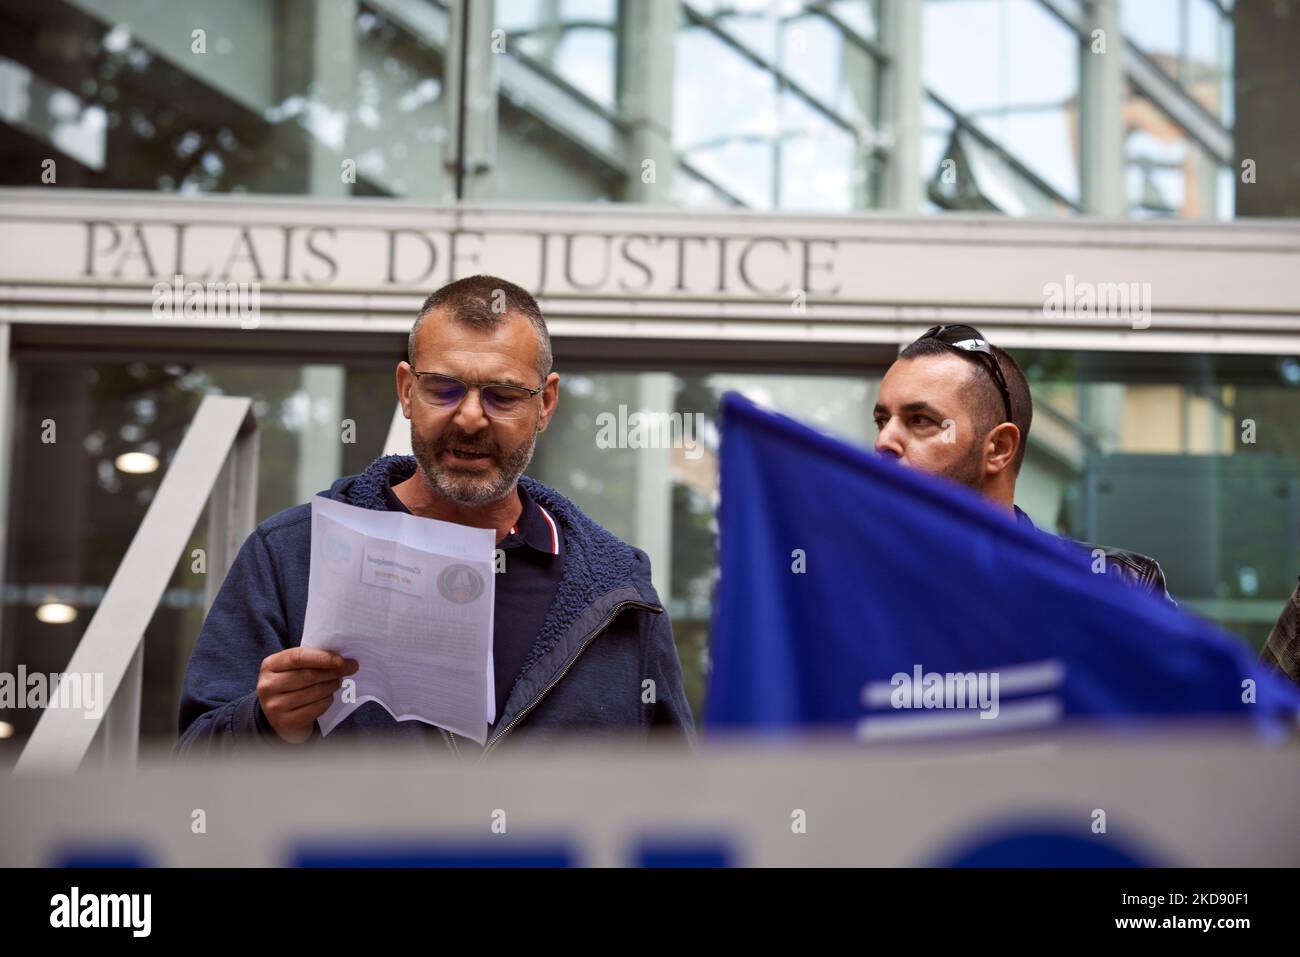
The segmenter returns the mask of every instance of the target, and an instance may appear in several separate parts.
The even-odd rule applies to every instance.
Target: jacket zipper
[[[479,760],[484,760],[497,744],[504,737],[521,721],[530,713],[545,696],[567,673],[592,641],[607,629],[617,615],[627,607],[636,607],[657,613],[663,613],[663,607],[633,600],[625,600],[616,604],[599,626],[584,638],[578,649],[561,670],[531,702],[507,725],[488,742]]]
[[[460,756],[458,747],[454,740],[454,736],[445,729],[439,727],[439,730],[448,744],[453,753],[456,757]]]

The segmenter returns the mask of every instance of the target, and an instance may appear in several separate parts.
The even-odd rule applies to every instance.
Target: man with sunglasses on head
[[[977,329],[967,325],[936,325],[904,349],[883,378],[873,416],[877,427],[876,451],[927,473],[942,476],[975,490],[1020,523],[1032,526],[1029,517],[1014,504],[1016,483],[1023,462],[1032,418],[1032,401],[1027,381],[1010,354],[990,344]],[[1141,589],[1171,601],[1160,566],[1154,559],[1135,552],[1077,542],[1088,551],[1102,550],[1106,569]]]
[[[517,285],[489,275],[455,280],[427,298],[410,332],[407,359],[396,367],[396,393],[410,423],[413,456],[381,456],[361,474],[338,479],[325,495],[350,504],[494,530],[506,569],[496,576],[493,647],[497,712],[485,746],[416,721],[397,722],[376,702],[365,702],[322,740],[315,723],[357,663],[320,649],[301,647],[309,573],[311,506],[299,505],[266,520],[245,542],[206,619],[187,672],[180,714],[179,752],[197,752],[350,739],[361,733],[417,741],[454,754],[476,753],[573,732],[647,732],[660,728],[676,739],[693,739],[693,725],[669,618],[651,583],[649,558],[597,525],[563,495],[525,475],[538,438],[555,416],[559,389],[546,325],[534,297]]]

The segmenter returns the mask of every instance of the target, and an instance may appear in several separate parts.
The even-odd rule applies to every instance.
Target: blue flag
[[[1124,724],[1184,716],[1248,718],[1272,733],[1294,726],[1300,710],[1300,690],[1256,663],[1240,640],[1102,571],[1093,555],[1077,545],[1023,525],[964,487],[907,468],[759,408],[733,393],[723,398],[719,551],[721,576],[713,630],[706,725],[773,730],[832,726],[869,741],[1026,730],[1078,719]]]

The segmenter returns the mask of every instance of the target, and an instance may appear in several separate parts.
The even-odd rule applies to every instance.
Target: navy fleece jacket
[[[694,740],[693,721],[683,688],[680,664],[668,617],[652,585],[648,557],[593,522],[563,495],[525,476],[519,482],[560,524],[567,559],[555,598],[484,748],[488,751],[567,733],[642,732],[662,725],[680,738]],[[255,688],[262,659],[301,642],[307,600],[310,553],[310,504],[287,509],[263,522],[243,544],[202,627],[187,670],[180,707],[178,754],[197,754],[289,745],[279,739],[261,711]],[[364,702],[325,739],[317,727],[303,747],[317,747],[367,734],[419,743],[449,754],[481,751],[474,741],[414,721],[396,722],[378,703]],[[374,461],[362,474],[338,479],[325,495],[358,507],[387,510],[385,489],[413,475],[417,463],[412,456],[386,456]]]

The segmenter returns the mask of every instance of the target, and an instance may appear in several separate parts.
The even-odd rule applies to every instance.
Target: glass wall
[[[1208,112],[1227,125],[1231,125],[1233,102],[1233,29],[1231,19],[1233,0],[1120,0],[1121,27],[1124,33],[1148,58],[1181,87]]]
[[[926,126],[928,137],[944,140],[941,154],[926,156],[924,172],[934,183],[931,199],[940,207],[998,209],[1013,213],[1047,213],[1077,208],[1080,202],[1079,147],[1079,43],[1074,31],[1034,0],[987,0],[983,2],[926,3],[923,27],[925,85],[930,95]],[[957,169],[966,170],[980,201],[943,189],[942,160],[953,159]]]
[[[514,55],[548,71],[575,91],[607,110],[616,110],[618,50],[617,0],[497,0],[495,25],[513,39]]]
[[[187,0],[58,0],[48,3],[3,0],[0,13],[9,41],[0,55],[0,150],[7,158],[4,184],[197,192],[308,194],[324,196],[385,195],[435,200],[453,198],[443,78],[447,16],[433,7],[423,25],[440,37],[394,20],[379,6],[349,2],[243,0],[215,5]],[[52,158],[54,180],[41,164]]]
[[[0,0],[0,18],[13,40],[0,54],[0,180],[3,184],[448,199],[604,200],[815,211],[979,209],[1017,215],[1064,215],[1083,208],[1081,158],[1087,154],[1083,73],[1096,57],[1091,4],[1058,0],[620,0],[478,0],[463,26],[457,3],[438,0],[241,0],[215,7],[192,0],[51,0],[45,4]],[[1127,178],[1112,187],[1133,216],[1231,218],[1236,188],[1233,5],[1222,0],[1121,0],[1108,42],[1127,79],[1122,102],[1103,105],[1103,124],[1119,129]],[[918,117],[902,95],[914,79],[921,89]],[[918,156],[919,171],[890,171]]]
[[[1031,446],[1018,485],[1018,501],[1040,527],[1079,539],[1136,550],[1157,557],[1178,602],[1260,647],[1300,573],[1300,429],[1294,414],[1300,394],[1300,364],[1263,357],[1183,357],[1023,351],[1017,355],[1032,383],[1035,407]],[[10,540],[5,572],[1,671],[63,669],[136,530],[203,394],[252,395],[261,428],[257,515],[260,521],[363,469],[380,453],[393,410],[393,370],[388,363],[304,365],[80,360],[24,359],[19,368]],[[862,446],[875,441],[871,415],[880,372],[851,375],[656,370],[618,371],[563,364],[560,413],[540,440],[530,474],[567,494],[596,521],[650,553],[656,586],[672,617],[691,703],[699,713],[707,670],[707,641],[716,571],[717,412],[720,396],[730,389]],[[206,578],[182,561],[146,634],[143,732],[160,741],[173,736],[180,682],[202,615]],[[617,448],[601,440],[603,417],[621,412],[678,415],[684,440],[674,448]],[[15,726],[17,743],[30,731],[31,713],[17,710],[0,718]],[[51,604],[71,606],[76,618],[66,622],[44,620]],[[46,418],[57,424],[56,441],[42,444],[33,433]],[[206,546],[206,521],[200,521],[187,550]],[[121,458],[127,452],[155,459],[147,471]]]
[[[810,10],[795,4],[739,4],[686,0],[682,25],[675,40],[674,144],[682,164],[746,206],[763,209],[844,210],[878,205],[875,169],[878,160],[880,63],[873,43],[877,17],[875,5],[842,3]]]
[[[1028,456],[1017,497],[1039,525],[1082,540],[1132,549],[1155,557],[1163,567],[1171,591],[1180,604],[1244,637],[1255,648],[1261,647],[1300,575],[1300,501],[1300,432],[1295,413],[1300,404],[1300,366],[1291,358],[1231,356],[1169,356],[1030,352],[1017,355],[1034,386],[1035,414]]]

